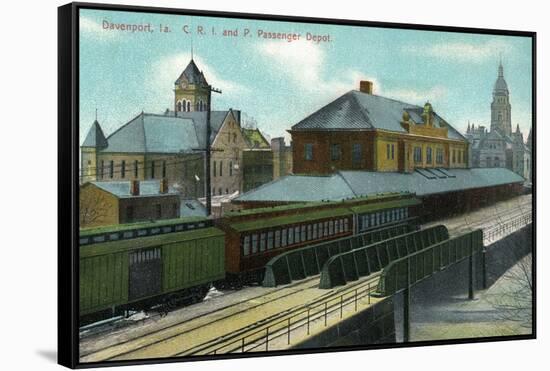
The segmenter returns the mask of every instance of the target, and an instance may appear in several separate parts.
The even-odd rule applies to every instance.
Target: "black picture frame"
[[[156,358],[141,360],[80,363],[78,357],[79,340],[78,327],[79,268],[78,245],[78,229],[79,117],[79,22],[79,10],[86,9],[215,17],[338,25],[346,25],[384,28],[492,35],[520,36],[530,38],[532,42],[532,139],[535,147],[537,135],[537,110],[536,67],[537,32],[440,26],[341,19],[336,19],[260,14],[168,8],[89,3],[69,3],[58,8],[58,363],[69,368],[86,368],[102,366],[115,366],[255,357],[347,351],[386,348],[394,348],[516,340],[537,339],[536,287],[537,280],[536,267],[537,257],[536,238],[537,231],[536,210],[536,150],[532,152],[533,195],[532,199],[533,219],[533,245],[532,249],[533,265],[533,332],[529,335],[443,340],[423,341],[411,343],[337,347],[300,350],[276,351],[251,353],[240,355],[223,355],[177,358]]]

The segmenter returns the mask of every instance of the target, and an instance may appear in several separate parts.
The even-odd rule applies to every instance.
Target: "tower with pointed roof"
[[[174,112],[185,112],[206,111],[208,106],[208,84],[202,71],[197,66],[192,57],[189,63],[175,82],[174,91]]]
[[[493,100],[491,104],[491,131],[496,130],[505,136],[510,136],[512,133],[511,118],[511,107],[509,99],[509,91],[504,76],[502,62],[499,62],[498,75],[493,90]]]
[[[98,152],[102,149],[107,147],[108,143],[101,127],[96,116],[96,118],[88,132],[86,137],[81,146],[81,182],[83,183],[96,180],[96,171],[98,164]]]

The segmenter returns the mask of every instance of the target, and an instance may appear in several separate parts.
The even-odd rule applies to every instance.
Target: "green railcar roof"
[[[336,209],[328,209],[315,211],[307,213],[301,213],[293,215],[283,216],[259,220],[246,221],[230,224],[230,227],[240,232],[244,231],[274,227],[284,225],[310,221],[314,220],[323,219],[340,216],[345,216],[352,215],[352,211],[348,208],[338,208]]]
[[[80,258],[84,258],[101,255],[117,253],[151,247],[178,242],[224,236],[224,232],[218,228],[212,227],[202,229],[173,233],[160,234],[154,236],[140,237],[132,239],[104,242],[87,245],[80,247]]]
[[[404,199],[384,202],[380,202],[358,206],[351,207],[351,210],[355,213],[363,213],[393,208],[413,206],[420,204],[421,200],[417,198],[408,198]]]
[[[192,222],[206,221],[207,219],[203,217],[196,216],[194,217],[189,217],[172,219],[160,220],[152,222],[143,222],[124,224],[98,227],[84,228],[80,229],[80,236],[83,237],[101,233],[106,233],[123,231],[136,229],[140,228],[159,227]]]

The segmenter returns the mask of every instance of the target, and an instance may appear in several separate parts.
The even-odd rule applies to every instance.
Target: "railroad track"
[[[285,286],[279,289],[251,297],[223,307],[201,314],[197,317],[187,318],[158,329],[149,332],[145,335],[128,339],[99,348],[87,351],[85,350],[80,353],[81,361],[108,360],[117,356],[125,354],[129,352],[122,351],[118,352],[118,348],[131,347],[133,342],[139,341],[140,345],[132,348],[132,351],[141,349],[146,346],[152,345],[179,335],[191,332],[203,327],[206,318],[210,318],[209,324],[228,319],[237,314],[251,310],[263,305],[277,301],[311,288],[318,286],[318,276],[314,276]],[[150,342],[146,340],[152,337],[159,337],[159,339]],[[178,332],[180,326],[190,327],[183,331]],[[104,354],[115,354],[105,359]],[[230,311],[234,309],[230,314],[223,315],[224,312]],[[239,308],[239,306],[246,306],[246,308]],[[193,325],[192,322],[200,322]],[[264,299],[270,296],[273,298]]]
[[[319,276],[313,276],[268,293],[259,295],[201,314],[197,317],[184,319],[136,337],[81,353],[81,362],[105,360],[134,359],[153,357],[182,356],[237,352],[260,351],[269,349],[269,344],[286,335],[290,344],[290,334],[307,325],[309,334],[309,325],[317,321],[324,316],[326,322],[327,315],[357,300],[357,290],[367,284],[363,298],[370,298],[370,290],[376,290],[377,274],[361,281],[310,299],[306,303],[292,306],[285,310],[267,315],[260,320],[230,329],[224,334],[211,339],[204,339],[187,348],[183,348],[184,341],[178,341],[195,334],[198,334],[210,325],[219,325],[236,318],[243,313],[250,312],[269,305],[317,289]],[[497,220],[487,218],[487,207],[482,211],[447,219],[444,223],[448,225],[450,234],[458,234],[478,228],[485,230],[531,212],[531,199],[517,200],[518,204],[509,209],[498,210],[502,205],[494,205]],[[155,351],[170,344],[171,350],[162,355]],[[443,223],[441,222],[427,224],[423,227]],[[322,309],[316,311],[311,308],[318,308],[321,302]]]
[[[269,342],[286,335],[289,343],[292,331],[312,323],[338,310],[343,311],[344,307],[362,298],[370,296],[371,292],[376,290],[380,272],[377,272],[366,279],[334,290],[305,304],[296,306],[263,321],[258,322],[239,331],[209,341],[174,355],[179,356],[205,355],[210,354],[269,350]]]

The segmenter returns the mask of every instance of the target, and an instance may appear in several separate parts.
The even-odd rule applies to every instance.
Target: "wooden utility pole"
[[[205,157],[205,175],[206,179],[205,183],[206,191],[205,189],[207,217],[212,214],[212,204],[211,197],[212,199],[211,188],[211,131],[211,97],[213,92],[221,94],[222,92],[221,90],[213,88],[211,85],[208,85],[207,110],[206,126]]]

